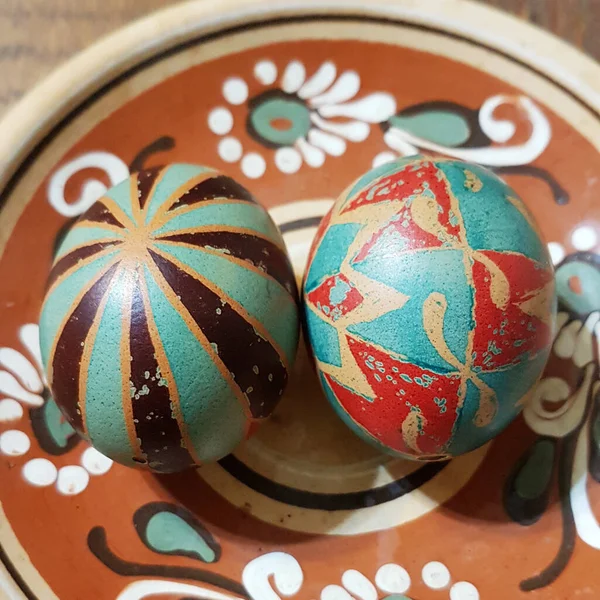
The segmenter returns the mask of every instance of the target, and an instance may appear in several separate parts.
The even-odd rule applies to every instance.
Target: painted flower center
[[[297,97],[284,94],[278,95],[267,93],[253,100],[248,120],[249,129],[260,142],[270,147],[280,147],[293,145],[299,138],[306,137],[311,128],[310,109]]]
[[[293,126],[293,122],[290,119],[277,117],[277,118],[273,119],[269,122],[270,127],[278,131],[288,131]]]
[[[591,259],[589,254],[582,253],[581,258],[564,262],[556,271],[556,286],[559,298],[566,309],[578,315],[585,315],[600,309],[600,266],[595,260]]]

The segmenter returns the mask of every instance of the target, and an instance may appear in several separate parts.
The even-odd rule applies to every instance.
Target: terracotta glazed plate
[[[576,51],[525,24],[481,6],[458,0],[353,3],[329,0],[278,5],[234,0],[185,4],[146,19],[99,43],[53,75],[10,113],[0,127],[0,588],[8,598],[137,600],[145,597],[276,600],[291,596],[303,600],[378,600],[408,597],[415,600],[600,598],[600,418],[598,410],[598,340],[600,312],[600,68]],[[373,165],[419,151],[472,160],[491,167],[519,191],[539,220],[556,266],[561,305],[553,354],[546,373],[518,421],[487,447],[448,463],[410,463],[381,456],[358,440],[338,421],[324,399],[303,350],[289,392],[269,423],[239,451],[217,464],[179,475],[159,477],[119,467],[80,442],[61,418],[40,374],[37,322],[46,276],[55,246],[75,218],[107,188],[138,168],[173,162],[207,163],[236,178],[268,206],[283,232],[300,279],[314,229],[334,198],[353,178]]]

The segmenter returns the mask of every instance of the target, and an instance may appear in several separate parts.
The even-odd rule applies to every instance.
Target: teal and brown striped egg
[[[171,472],[219,459],[232,451],[273,410],[284,391],[298,342],[298,307],[294,276],[279,232],[268,215],[247,190],[233,180],[210,169],[185,163],[142,171],[106,192],[77,222],[62,241],[51,271],[40,323],[42,357],[53,396],[70,423],[101,452],[126,466],[145,465],[155,472]]]

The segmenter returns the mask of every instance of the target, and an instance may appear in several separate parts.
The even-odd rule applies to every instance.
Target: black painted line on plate
[[[281,233],[283,234],[288,233],[295,230],[306,228],[317,227],[320,223],[324,216],[310,217],[284,223],[278,226]]]
[[[194,46],[225,36],[261,28],[297,23],[321,21],[328,22],[364,22],[408,28],[432,33],[461,41],[474,46],[483,48],[531,71],[553,84],[593,114],[600,120],[600,112],[581,98],[577,94],[542,71],[524,61],[496,48],[460,34],[452,33],[430,25],[418,24],[399,19],[353,14],[312,14],[281,17],[241,24],[206,34],[179,44],[150,57],[131,67],[107,82],[72,109],[35,145],[10,178],[0,195],[0,211],[2,209],[13,190],[38,156],[49,144],[54,137],[70,122],[113,88],[148,67]]]
[[[131,562],[121,558],[111,551],[108,545],[105,528],[98,526],[91,529],[88,534],[87,542],[90,552],[103,564],[114,573],[125,577],[159,577],[167,579],[185,579],[208,584],[243,598],[250,598],[243,585],[227,577],[217,573],[194,567],[174,565],[147,564]]]
[[[521,591],[528,592],[546,587],[555,581],[562,573],[569,563],[574,551],[576,536],[576,531],[570,493],[572,482],[572,470],[576,448],[581,428],[578,428],[564,439],[560,452],[558,472],[559,495],[561,507],[562,535],[559,549],[551,563],[538,574],[521,581],[519,585]]]
[[[419,488],[433,478],[447,466],[448,462],[440,462],[428,463],[406,476],[383,486],[357,492],[335,493],[325,493],[311,492],[294,488],[275,482],[256,472],[242,462],[233,455],[230,455],[219,461],[220,466],[239,481],[248,487],[274,500],[296,507],[317,510],[334,511],[357,510],[375,506],[397,499]]]

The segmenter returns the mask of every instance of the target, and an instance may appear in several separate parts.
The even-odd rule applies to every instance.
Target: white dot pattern
[[[299,169],[302,163],[302,158],[299,152],[293,148],[289,147],[285,147],[277,150],[275,154],[275,163],[278,169],[282,172],[288,174],[296,173]]]
[[[462,581],[454,584],[450,591],[450,600],[480,600],[480,596],[478,590],[473,584],[469,582]]]
[[[248,87],[245,81],[238,77],[231,77],[226,80],[223,86],[223,95],[228,102],[233,105],[241,105],[248,97]]]
[[[242,171],[249,179],[256,179],[261,177],[264,173],[266,169],[266,163],[263,157],[256,153],[249,153],[244,156],[241,165]]]
[[[450,573],[447,567],[443,563],[436,561],[432,561],[425,565],[422,570],[422,579],[426,586],[432,589],[442,589],[448,586],[450,582]]]
[[[26,454],[30,447],[30,440],[26,433],[18,430],[8,430],[0,435],[0,453],[10,456],[20,456]]]
[[[380,567],[376,573],[375,582],[378,588],[387,593],[392,594],[401,594],[406,592],[410,588],[411,582],[410,576],[405,568],[393,563],[389,563]]]
[[[257,80],[264,85],[270,85],[274,83],[277,77],[277,69],[274,63],[268,60],[264,60],[256,63],[254,70],[254,74]]]
[[[218,153],[222,160],[229,163],[233,163],[239,161],[242,155],[243,151],[241,142],[236,137],[225,137],[219,142],[218,149]]]
[[[90,477],[88,473],[83,467],[75,465],[63,466],[58,472],[58,475],[56,483],[57,490],[64,495],[76,495],[82,492],[87,487]]]
[[[576,228],[571,235],[571,242],[574,248],[580,251],[585,251],[590,250],[596,246],[598,242],[598,236],[595,228],[589,225],[583,225]]]
[[[548,245],[548,250],[553,264],[556,265],[562,261],[565,256],[565,250],[563,246],[559,243],[555,242],[549,242]]]
[[[6,398],[6,399],[0,400],[0,422],[7,422],[19,420],[23,415],[23,409],[21,404],[15,400]]]
[[[102,475],[108,472],[113,465],[113,461],[109,458],[101,453],[93,447],[89,447],[82,453],[81,462],[82,466],[92,475]]]
[[[227,109],[223,107],[217,107],[210,112],[208,118],[208,126],[212,132],[218,135],[224,135],[230,132],[233,126],[234,121],[231,112]]]
[[[372,167],[375,168],[391,162],[395,161],[397,157],[394,153],[385,151],[376,155],[372,162]]]
[[[49,460],[42,458],[37,458],[29,461],[24,465],[22,473],[26,481],[32,485],[39,487],[45,487],[53,484],[57,477],[57,469]]]

